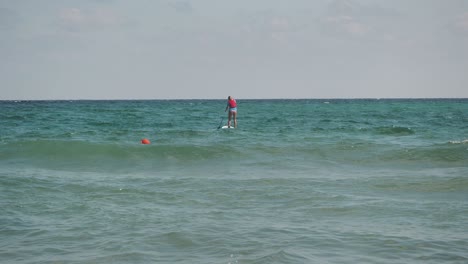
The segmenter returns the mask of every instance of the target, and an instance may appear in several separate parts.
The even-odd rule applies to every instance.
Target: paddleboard
[[[229,127],[228,126],[223,126],[220,128],[224,129],[228,129]],[[232,125],[230,128],[233,129],[234,129],[234,128]]]

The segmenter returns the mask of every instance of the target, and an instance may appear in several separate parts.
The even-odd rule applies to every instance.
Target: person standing
[[[229,129],[231,126],[231,119],[233,119],[234,123],[234,127],[237,128],[237,105],[236,101],[232,96],[228,96],[228,100],[225,112],[229,109],[228,116],[228,122],[227,124]]]

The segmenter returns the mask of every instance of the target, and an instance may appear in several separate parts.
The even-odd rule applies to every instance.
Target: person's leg
[[[236,111],[234,112],[233,113],[234,127],[237,128],[237,111]]]
[[[229,110],[228,117],[228,125],[227,123],[228,127],[229,129],[230,127],[230,125],[232,116],[232,112],[230,111]]]

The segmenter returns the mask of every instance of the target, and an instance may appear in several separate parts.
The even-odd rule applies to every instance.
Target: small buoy
[[[144,144],[150,144],[150,141],[147,139],[145,138],[141,140],[141,143]]]

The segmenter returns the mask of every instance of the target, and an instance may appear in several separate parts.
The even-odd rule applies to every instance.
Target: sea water
[[[0,263],[468,263],[468,99],[414,100],[238,100],[238,129],[216,129],[226,123],[225,100],[75,101],[0,101]],[[151,145],[140,144],[142,138],[150,139]]]

